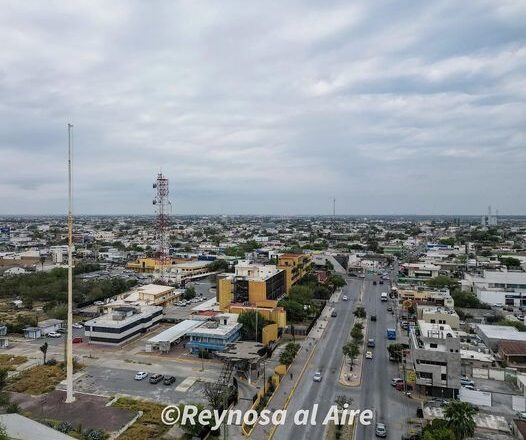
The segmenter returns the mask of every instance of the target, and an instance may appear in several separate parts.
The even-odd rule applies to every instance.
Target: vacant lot
[[[119,398],[112,406],[137,411],[142,411],[143,415],[129,428],[119,437],[119,440],[134,440],[141,439],[148,440],[159,439],[170,427],[164,424],[161,420],[161,415],[164,405],[145,401],[126,398]]]
[[[23,356],[18,356],[6,354],[0,354],[0,369],[6,369],[11,371],[16,370],[17,367],[27,361],[27,357]]]
[[[54,390],[57,385],[66,378],[66,368],[61,364],[55,365],[39,365],[26,370],[22,372],[17,376],[10,380],[6,390],[34,395],[44,394]],[[76,366],[75,370],[77,370],[81,366]]]

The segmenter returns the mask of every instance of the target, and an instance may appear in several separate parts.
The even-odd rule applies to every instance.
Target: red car
[[[73,343],[81,343],[83,342],[83,338],[81,337],[74,337],[72,340]]]

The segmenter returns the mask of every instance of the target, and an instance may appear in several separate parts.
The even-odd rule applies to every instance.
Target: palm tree
[[[43,354],[43,361],[44,365],[46,363],[46,359],[48,347],[48,343],[46,341],[41,347],[40,345],[40,350]]]
[[[470,403],[464,402],[457,400],[452,400],[447,405],[444,412],[445,418],[447,422],[447,426],[452,430],[458,440],[462,440],[473,435],[475,430],[475,426],[474,418],[476,411]]]

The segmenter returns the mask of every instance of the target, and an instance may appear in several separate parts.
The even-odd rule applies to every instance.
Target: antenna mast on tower
[[[165,276],[165,270],[170,264],[168,231],[169,219],[169,213],[171,206],[171,204],[168,198],[169,192],[169,184],[168,179],[161,173],[159,173],[153,187],[156,191],[155,197],[153,200],[153,205],[155,205],[156,216],[155,225],[156,230],[157,250],[156,256],[158,260],[161,270],[161,279],[164,280]]]

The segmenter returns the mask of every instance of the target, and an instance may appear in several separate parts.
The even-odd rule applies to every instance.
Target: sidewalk
[[[316,349],[317,343],[321,338],[330,318],[332,308],[328,303],[319,318],[315,326],[313,326],[306,339],[300,342],[301,347],[295,359],[266,407],[272,410],[286,409],[293,394],[300,381],[307,366]],[[268,440],[273,434],[275,427],[271,425],[263,426],[257,424],[248,438],[256,440]],[[331,297],[330,301],[337,301],[341,294],[342,290],[338,289]]]

